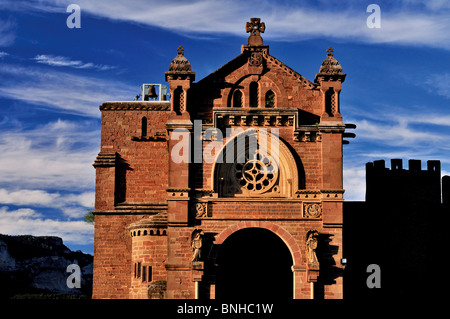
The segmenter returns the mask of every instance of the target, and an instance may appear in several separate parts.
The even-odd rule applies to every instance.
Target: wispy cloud
[[[0,233],[11,234],[52,235],[61,237],[66,241],[75,244],[88,244],[93,242],[93,227],[81,220],[88,208],[93,208],[94,203],[95,171],[92,164],[99,150],[99,144],[100,134],[98,126],[98,120],[82,121],[71,121],[57,120],[36,127],[32,129],[25,129],[20,125],[9,127],[2,127],[0,138],[0,177]],[[52,218],[48,214],[48,210],[52,210]]]
[[[363,120],[358,123],[358,125],[361,129],[358,130],[358,137],[372,140],[373,141],[382,141],[384,144],[394,146],[417,145],[420,143],[426,143],[428,146],[431,141],[434,144],[442,143],[448,140],[448,136],[447,136],[433,132],[421,131],[416,129],[412,129],[407,121],[399,122],[392,124],[383,124],[371,122]]]
[[[450,99],[450,73],[440,73],[442,74],[437,74],[430,76],[425,80],[425,84],[428,85],[429,91],[431,92],[435,92],[440,95],[446,98]]]
[[[93,237],[93,227],[81,220],[88,208],[92,208],[94,204],[95,169],[91,166],[98,152],[100,134],[97,120],[85,121],[67,121],[59,120],[41,125],[32,129],[24,129],[20,126],[3,128],[0,137],[0,177],[0,233],[11,234],[53,235],[61,237],[66,241],[76,244],[83,244],[92,243]],[[54,215],[51,219],[47,214],[48,210],[52,210]]]
[[[376,106],[377,112],[370,111],[370,109],[356,109],[355,113],[350,107],[352,115],[345,118],[348,122],[357,124],[356,139],[349,144],[344,150],[344,187],[346,191],[345,198],[351,200],[364,200],[365,188],[365,162],[382,159],[388,161],[393,158],[403,159],[404,163],[411,159],[422,160],[422,164],[429,160],[439,160],[443,163],[448,163],[450,158],[450,147],[447,143],[450,139],[450,116],[431,112],[423,114],[423,110],[427,110],[430,108],[422,107],[404,109],[393,105]]]
[[[408,5],[413,5],[420,6],[433,11],[444,10],[450,10],[450,3],[446,0],[403,0],[404,3]]]
[[[27,234],[37,236],[57,236],[63,238],[65,242],[80,244],[88,244],[93,242],[93,235],[94,229],[91,225],[83,221],[65,221],[46,218],[40,213],[30,208],[22,208],[15,210],[11,210],[5,206],[0,208],[0,233],[12,235],[20,235]]]
[[[11,45],[15,42],[16,34],[15,30],[16,24],[13,20],[9,19],[10,20],[4,20],[0,19],[0,47],[6,47]]]
[[[365,199],[366,182],[365,179],[365,166],[359,167],[347,167],[343,170],[344,186],[345,192],[343,197],[347,200],[353,200],[360,201]]]
[[[44,70],[37,67],[32,68],[9,64],[2,64],[0,67],[0,76],[2,79],[2,85],[0,88],[0,97],[8,98],[22,101],[28,103],[72,114],[82,115],[99,118],[100,112],[97,107],[105,101],[114,100],[130,100],[135,96],[137,88],[122,82],[113,80],[107,80],[94,77],[77,75],[66,72],[50,70]]]
[[[39,189],[35,190],[25,189],[14,190],[12,191],[4,188],[0,188],[0,204],[30,207],[47,207],[59,209],[66,216],[72,218],[82,218],[86,212],[86,209],[93,208],[95,195],[93,191],[91,192],[62,194],[58,192],[50,192]]]
[[[56,121],[28,130],[17,128],[3,129],[0,138],[0,177],[0,187],[10,189],[12,184],[15,189],[58,189],[73,192],[85,192],[94,188],[95,173],[92,164],[99,150],[99,144],[100,134],[97,121],[74,122],[70,121]],[[51,195],[47,194],[48,201],[52,199]]]
[[[266,23],[267,28],[264,36],[268,39],[294,41],[319,37],[327,37],[342,41],[348,40],[369,43],[384,43],[427,46],[450,49],[450,21],[448,17],[449,6],[444,1],[434,0],[430,2],[425,1],[405,0],[396,3],[379,1],[381,12],[381,29],[371,29],[367,27],[366,20],[369,15],[366,11],[367,3],[340,1],[337,7],[334,1],[281,2],[259,1],[256,7],[254,3],[235,0],[213,1],[202,0],[183,2],[178,0],[164,1],[137,0],[124,2],[120,0],[97,1],[77,0],[82,11],[100,17],[160,27],[190,36],[197,34],[197,36],[230,34],[245,37],[243,24],[250,19],[249,15],[261,17]],[[23,1],[11,5],[13,11],[22,6],[32,10],[54,11],[59,9],[62,13],[71,1],[45,0],[31,5]]]
[[[45,55],[37,55],[33,58],[37,63],[46,64],[51,66],[64,67],[70,67],[80,69],[95,69],[104,71],[114,69],[117,67],[107,65],[95,64],[91,62],[86,63],[82,61],[78,60],[72,60],[69,58],[63,56]]]

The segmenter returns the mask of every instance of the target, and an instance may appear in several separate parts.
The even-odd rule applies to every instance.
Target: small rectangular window
[[[148,267],[144,266],[142,268],[142,282],[146,282],[147,280],[147,268]]]
[[[148,266],[148,281],[151,282],[152,280],[152,266]]]

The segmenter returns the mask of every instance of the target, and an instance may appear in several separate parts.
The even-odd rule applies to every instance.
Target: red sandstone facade
[[[170,101],[105,102],[101,106],[101,150],[94,164],[96,171],[95,238],[93,298],[214,298],[221,288],[218,276],[223,273],[219,259],[221,248],[232,236],[255,228],[268,230],[280,239],[289,251],[291,285],[286,285],[292,299],[308,299],[318,295],[332,299],[343,298],[342,259],[343,186],[342,181],[342,139],[345,128],[340,112],[339,96],[345,76],[330,47],[313,83],[269,54],[269,46],[263,44],[260,32],[264,32],[264,24],[253,18],[246,28],[250,35],[248,44],[242,46],[240,55],[199,82],[195,82],[195,75],[181,48],[164,76],[170,87]],[[266,156],[249,152],[249,144],[241,151],[231,152],[240,134],[256,138],[259,146],[265,137],[270,149]],[[191,161],[178,163],[173,154],[180,154],[180,132],[190,132]],[[208,154],[210,145],[218,145],[212,161],[194,162],[200,146]],[[268,161],[275,161],[277,170],[273,172],[261,171]],[[202,134],[194,137],[195,120],[201,120]],[[218,157],[231,157],[231,162],[220,163]],[[272,139],[278,138],[278,151],[274,151]],[[269,271],[262,280],[277,276]],[[226,130],[241,128],[228,136]],[[238,164],[239,155],[245,160]],[[200,240],[193,238],[198,232]],[[192,256],[199,251],[200,257]],[[238,245],[231,250],[240,250]]]

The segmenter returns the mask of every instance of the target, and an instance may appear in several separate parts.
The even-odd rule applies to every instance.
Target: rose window
[[[268,191],[274,186],[277,181],[278,175],[278,167],[276,162],[270,155],[264,154],[259,151],[249,156],[250,158],[246,156],[245,163],[234,163],[234,173],[235,181],[240,187],[242,192],[261,193]]]

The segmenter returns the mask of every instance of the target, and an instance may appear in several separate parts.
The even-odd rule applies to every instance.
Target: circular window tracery
[[[278,167],[276,161],[269,155],[259,151],[249,155],[251,157],[245,156],[245,163],[234,163],[233,167],[234,173],[234,181],[243,192],[248,192],[257,194],[265,192],[271,189],[277,181],[278,177]]]

